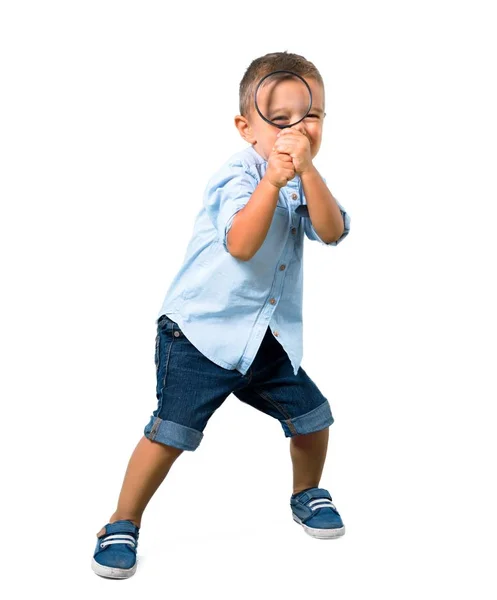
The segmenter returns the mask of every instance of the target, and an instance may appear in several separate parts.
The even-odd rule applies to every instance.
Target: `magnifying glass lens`
[[[298,77],[289,73],[277,73],[266,78],[261,84],[257,90],[255,97],[256,104],[262,116],[272,124],[280,128],[288,127],[302,120],[308,113],[311,103],[311,96],[308,88],[304,82]]]

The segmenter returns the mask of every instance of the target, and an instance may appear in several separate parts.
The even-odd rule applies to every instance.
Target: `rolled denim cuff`
[[[171,421],[163,420],[159,417],[152,416],[149,422],[144,429],[144,434],[148,439],[183,450],[194,451],[200,443],[203,437],[203,433],[194,429],[175,423]]]
[[[310,433],[321,430],[331,425],[334,421],[328,400],[316,408],[311,411],[293,419],[281,420],[280,422],[285,433],[285,437],[291,437],[295,435],[300,435]]]

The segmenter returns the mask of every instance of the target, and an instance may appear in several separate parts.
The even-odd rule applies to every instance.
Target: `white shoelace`
[[[308,502],[307,506],[313,511],[317,510],[319,508],[329,507],[335,509],[333,510],[337,510],[333,503],[329,499],[323,498],[317,498],[319,499],[314,499],[309,502]]]
[[[134,549],[135,545],[135,541],[133,536],[124,534],[112,534],[104,538],[104,541],[100,542],[100,547],[103,548],[109,545],[114,544],[126,544],[131,545]]]

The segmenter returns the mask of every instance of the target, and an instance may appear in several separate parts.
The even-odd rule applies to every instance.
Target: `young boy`
[[[209,418],[230,394],[279,420],[286,437],[290,437],[290,451],[293,468],[293,492],[290,503],[293,518],[312,537],[331,539],[343,535],[345,528],[328,490],[318,487],[326,456],[329,426],[334,422],[328,401],[302,368],[302,325],[303,237],[334,247],[349,233],[350,217],[334,198],[312,162],[320,147],[324,115],[324,84],[316,66],[297,54],[272,53],[252,61],[240,84],[240,113],[234,123],[249,147],[233,155],[209,180],[182,267],[172,282],[159,313],[155,351],[157,407],[129,461],[116,510],[98,534],[91,567],[99,575],[114,578],[130,577],[135,571],[139,530],[144,509],[182,451],[197,449]],[[264,121],[254,108],[254,93],[258,82],[267,74],[282,68],[302,76],[311,88],[313,101],[307,117],[292,127],[281,129]],[[296,210],[301,204],[307,205],[307,216]]]

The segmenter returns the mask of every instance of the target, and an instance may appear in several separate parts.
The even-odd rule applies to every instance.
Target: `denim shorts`
[[[217,365],[200,352],[187,338],[177,323],[163,314],[157,321],[157,334],[155,342],[156,390],[157,406],[144,430],[144,435],[149,439],[184,450],[194,451],[199,445],[209,418],[231,393],[239,399],[279,421],[286,437],[315,432],[330,426],[334,421],[328,401],[301,367],[295,375],[287,353],[268,328],[254,361],[244,376],[237,369],[229,370]]]

